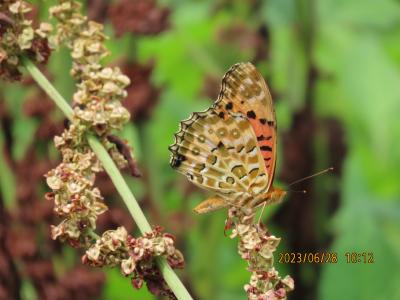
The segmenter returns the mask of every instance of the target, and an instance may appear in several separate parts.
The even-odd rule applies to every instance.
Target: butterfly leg
[[[267,203],[267,201],[264,201],[262,205],[262,209],[258,219],[258,222],[256,223],[260,224],[263,213]]]
[[[228,217],[225,221],[224,231],[224,235],[225,237],[227,236],[226,231],[231,229],[233,224],[233,223],[232,219]]]
[[[262,206],[262,209],[260,215],[258,219],[258,221],[259,225],[265,208],[268,205],[279,203],[284,199],[282,198],[286,195],[286,191],[284,191],[278,188],[272,188],[272,190],[266,194],[265,195],[262,199],[262,202],[257,203],[255,206],[255,208]]]
[[[203,201],[199,204],[193,209],[196,213],[201,214],[210,212],[229,206],[229,203],[224,199],[216,195],[214,196],[209,198]]]

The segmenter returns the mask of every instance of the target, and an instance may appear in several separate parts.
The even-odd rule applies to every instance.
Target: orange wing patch
[[[227,72],[222,81],[222,87],[218,98],[214,105],[215,110],[221,118],[226,114],[232,114],[239,113],[245,116],[249,120],[257,138],[257,142],[264,160],[266,171],[268,175],[268,189],[270,188],[273,180],[276,162],[276,142],[277,133],[276,118],[271,95],[265,81],[262,76],[251,63],[240,63],[235,65]]]

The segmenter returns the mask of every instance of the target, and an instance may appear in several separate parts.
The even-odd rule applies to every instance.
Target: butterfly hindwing
[[[271,95],[267,86],[262,76],[251,63],[240,63],[235,65],[227,72],[222,81],[221,91],[217,100],[214,105],[215,111],[224,116],[234,113],[239,113],[246,116],[253,129],[262,155],[269,181],[268,188],[271,186],[275,169],[276,155],[276,118]]]
[[[268,180],[268,174],[266,174],[262,156],[252,127],[246,118],[238,114],[220,115],[212,108],[204,112],[194,113],[188,120],[181,122],[181,129],[175,136],[175,144],[169,147],[172,153],[171,166],[187,176],[190,181],[201,187],[214,192],[232,204],[241,206],[246,204],[245,202],[252,198],[258,193],[266,192]]]

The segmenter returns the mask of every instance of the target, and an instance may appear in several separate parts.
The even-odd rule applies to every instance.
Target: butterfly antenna
[[[288,192],[297,193],[305,194],[308,192],[305,190],[288,190]]]
[[[311,175],[300,179],[293,182],[288,185],[289,186],[291,186],[298,183],[309,179],[323,174],[334,170],[334,168],[332,167],[326,169]],[[304,193],[307,191],[302,192]]]

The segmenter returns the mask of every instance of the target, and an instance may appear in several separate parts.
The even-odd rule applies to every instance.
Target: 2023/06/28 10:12
[[[279,258],[278,262],[288,264],[304,263],[325,264],[334,264],[338,263],[339,257],[338,252],[301,252],[281,252],[279,254]],[[349,264],[374,264],[374,257],[373,252],[354,252],[347,252],[344,254],[345,262]]]

